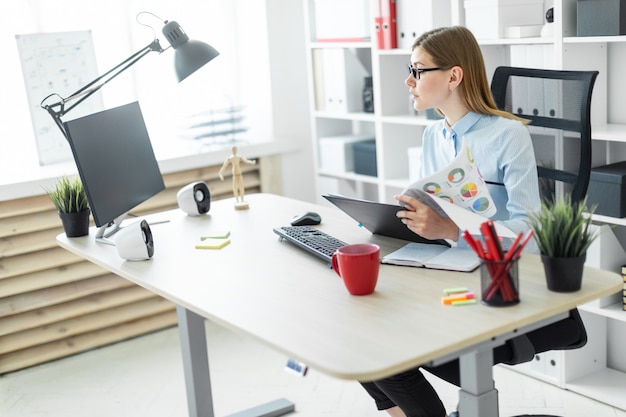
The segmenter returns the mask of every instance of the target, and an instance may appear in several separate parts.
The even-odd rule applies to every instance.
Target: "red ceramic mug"
[[[365,243],[363,244],[356,244],[340,247],[332,256],[332,267],[335,271],[343,280],[345,286],[349,293],[353,295],[367,295],[372,293],[375,289],[378,277],[380,261],[379,259],[380,251],[379,245]]]

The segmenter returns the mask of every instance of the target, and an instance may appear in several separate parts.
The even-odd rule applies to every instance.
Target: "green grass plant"
[[[529,222],[534,232],[534,238],[542,254],[556,258],[567,258],[583,256],[597,236],[597,229],[592,227],[592,215],[597,206],[586,209],[586,199],[577,204],[571,202],[570,195],[566,195],[543,201],[541,208],[538,212],[529,214]]]
[[[58,179],[53,190],[47,190],[47,194],[57,209],[59,213],[65,213],[80,212],[89,208],[88,200],[82,183],[78,177],[69,178],[65,176]]]

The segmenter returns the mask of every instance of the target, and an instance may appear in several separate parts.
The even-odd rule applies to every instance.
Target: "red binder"
[[[386,0],[377,0],[375,11],[375,18],[374,16],[375,26],[376,44],[378,49],[385,49],[385,46],[383,32],[383,21],[381,13],[381,2]]]
[[[379,21],[379,18],[382,23],[382,42],[379,38],[379,32],[377,31],[378,45],[379,49],[393,49],[397,48],[397,29],[396,6],[396,0],[379,0],[379,8],[380,12],[376,20],[377,25]]]

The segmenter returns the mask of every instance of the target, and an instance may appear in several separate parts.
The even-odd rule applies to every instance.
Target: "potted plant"
[[[83,236],[88,234],[90,212],[88,199],[82,183],[78,177],[69,178],[65,176],[58,179],[55,185],[54,189],[46,191],[49,197],[55,206],[62,221],[65,233],[69,237],[76,237]]]
[[[543,200],[540,211],[529,214],[530,224],[534,233],[534,238],[540,251],[549,290],[559,292],[572,292],[581,289],[583,269],[588,248],[597,236],[597,231],[592,224],[591,214],[595,211],[596,205],[587,210],[586,199],[579,203],[573,203],[569,195],[551,198],[551,200]]]

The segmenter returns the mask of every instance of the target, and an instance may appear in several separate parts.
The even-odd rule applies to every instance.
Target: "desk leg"
[[[211,391],[206,335],[204,318],[182,307],[177,305],[177,313],[179,334],[181,347],[188,403],[189,417],[214,417],[213,405]]]
[[[204,318],[182,307],[177,305],[177,312],[178,324],[188,402],[189,417],[214,417],[209,368],[205,325]],[[229,417],[278,417],[295,411],[295,404],[285,399],[279,399],[232,415]]]
[[[460,358],[460,366],[461,386],[459,402],[459,415],[465,417],[498,417],[498,393],[494,386],[493,375],[493,353],[491,347],[484,351],[477,351],[464,354]]]

